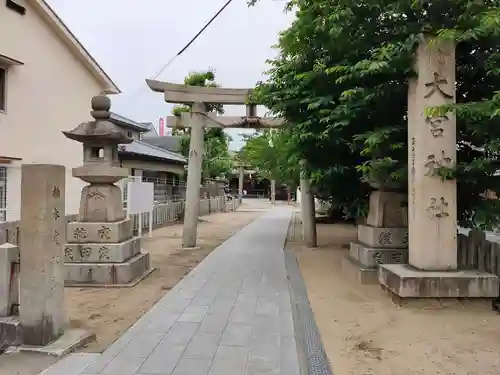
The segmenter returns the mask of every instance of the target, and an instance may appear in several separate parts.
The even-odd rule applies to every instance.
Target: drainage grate
[[[302,277],[296,257],[293,253],[284,248],[285,263],[288,276],[293,317],[301,375],[333,375],[320,337],[320,335],[309,302],[304,281]]]

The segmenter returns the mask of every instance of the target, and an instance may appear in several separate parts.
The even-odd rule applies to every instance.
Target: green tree
[[[230,136],[221,129],[213,128],[205,128],[204,133],[204,153],[202,167],[202,174],[203,178],[227,177],[232,168],[232,160],[229,151],[229,143],[231,140]],[[191,86],[214,87],[218,87],[215,81],[215,73],[211,70],[200,72],[192,72],[185,78],[184,83]],[[189,154],[190,132],[190,128],[185,128],[181,129],[173,129],[173,135],[177,135],[181,136],[181,153],[187,158]],[[184,105],[178,105],[173,108],[172,113],[177,116],[180,116],[182,112],[189,112],[192,106]],[[207,105],[207,112],[215,111],[219,114],[224,114],[223,106],[219,104],[216,105],[211,104]]]
[[[413,55],[424,34],[437,39],[454,39],[457,43],[457,104],[448,109],[456,110],[458,162],[456,168],[438,170],[442,178],[457,178],[459,219],[461,225],[493,226],[500,217],[499,202],[484,199],[481,194],[488,189],[498,192],[500,188],[497,176],[500,129],[498,123],[500,96],[496,92],[500,86],[500,0],[442,0],[438,1],[400,0],[292,0],[288,5],[296,11],[296,18],[291,27],[281,33],[278,45],[280,55],[271,62],[268,81],[258,84],[254,98],[294,125],[291,136],[296,154],[307,161],[308,170],[320,197],[327,198],[350,209],[362,207],[372,186],[396,187],[405,192],[407,183],[407,102],[408,80],[414,76]]]
[[[242,135],[246,142],[237,155],[237,160],[253,167],[258,173],[260,177],[278,181],[287,185],[292,188],[298,185],[300,176],[299,169],[299,161],[292,149],[293,145],[289,142],[290,138],[288,129],[270,129],[262,130],[250,135]]]

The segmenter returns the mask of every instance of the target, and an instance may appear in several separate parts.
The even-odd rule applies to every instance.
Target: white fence
[[[170,224],[183,219],[184,209],[184,201],[178,201],[156,204],[154,205],[152,217],[153,219],[153,228]],[[199,215],[202,216],[219,212],[227,212],[236,210],[239,204],[237,198],[226,202],[224,197],[215,197],[213,198],[200,200],[200,210]],[[0,223],[0,245],[7,242],[14,244],[18,244],[19,232],[19,221],[8,222]],[[143,229],[149,228],[149,213],[143,213],[142,222]],[[138,230],[138,218],[139,214],[131,215],[131,219],[134,223],[134,229]],[[70,215],[65,218],[69,222],[77,220],[77,215]]]
[[[153,222],[153,228],[183,219],[185,201],[179,201],[175,202],[171,201],[166,203],[156,204],[153,208],[153,212],[152,216]],[[238,203],[236,199],[225,203],[225,197],[216,197],[209,199],[204,199],[200,200],[199,216],[209,215],[213,213],[234,211],[238,207]],[[144,230],[149,227],[149,213],[142,213],[142,226]],[[139,218],[139,214],[131,215],[131,218],[134,223],[134,230],[138,230]]]

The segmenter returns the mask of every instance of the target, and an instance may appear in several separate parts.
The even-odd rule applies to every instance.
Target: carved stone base
[[[119,243],[128,240],[132,237],[132,232],[133,224],[131,220],[117,221],[119,222],[107,223],[103,222],[99,223],[81,222],[69,222],[67,228],[67,243],[78,243],[82,244],[91,243]]]
[[[495,275],[484,272],[472,271],[423,271],[417,270],[407,265],[395,264],[384,264],[379,267],[379,283],[387,290],[401,298],[496,298],[499,294],[499,278]]]
[[[342,259],[341,267],[342,273],[349,278],[358,282],[363,285],[370,284],[376,285],[378,282],[378,269],[365,267],[355,259],[348,255]]]
[[[80,221],[85,222],[115,222],[124,220],[126,215],[123,206],[121,189],[117,186],[112,184],[93,184],[84,187],[81,194],[80,211],[79,209]]]
[[[397,248],[408,248],[408,228],[390,228],[376,227],[368,225],[358,225],[357,229],[358,233],[358,241],[370,247]]]
[[[140,244],[140,238],[132,238],[124,242],[111,244],[105,243],[66,244],[64,250],[64,259],[65,263],[90,263],[94,262],[99,263],[121,263],[134,256],[140,253],[141,249]]]
[[[22,344],[23,337],[22,332],[22,328],[20,323],[18,317],[0,317],[0,350],[3,350],[10,346],[17,346]]]
[[[65,263],[65,270],[66,275],[65,279],[65,286],[133,286],[153,271],[150,264],[150,256],[148,252],[143,252],[133,257],[122,263]]]
[[[382,248],[372,248],[358,242],[350,242],[350,257],[356,260],[365,267],[373,268],[377,268],[379,264],[383,264],[408,263],[408,248],[396,248],[392,249]]]
[[[407,194],[383,191],[375,191],[371,193],[369,203],[369,213],[367,219],[367,224],[376,227],[404,227],[408,225],[407,218],[407,200],[408,202]]]

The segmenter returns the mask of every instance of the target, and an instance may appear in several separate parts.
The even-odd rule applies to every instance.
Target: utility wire
[[[178,57],[188,49],[197,39],[210,25],[229,5],[233,0],[228,0],[218,11],[198,32],[185,46],[164,65],[151,79],[155,79],[163,73],[175,60]],[[121,110],[128,108],[129,105],[132,104],[134,98],[140,93],[143,86],[141,86],[129,97],[128,101]]]

